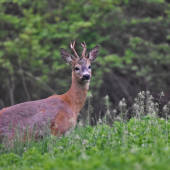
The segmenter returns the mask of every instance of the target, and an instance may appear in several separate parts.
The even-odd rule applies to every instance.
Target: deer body
[[[50,124],[51,132],[55,135],[60,135],[64,134],[69,130],[76,125],[77,117],[79,112],[82,108],[85,102],[87,93],[89,86],[91,75],[91,70],[90,66],[91,62],[96,59],[99,51],[99,45],[92,49],[92,51],[85,57],[86,44],[82,45],[84,48],[81,60],[78,56],[74,49],[75,41],[71,46],[76,56],[76,58],[68,52],[62,48],[60,50],[61,55],[65,62],[70,64],[72,68],[72,84],[68,92],[62,95],[54,95],[45,99],[35,101],[31,101],[19,104],[9,107],[0,110],[0,136],[9,135],[10,139],[14,136],[15,129],[19,123],[21,131],[25,131],[28,125],[31,131],[36,123],[36,130],[37,128],[36,134],[39,130],[43,131],[43,126],[50,120]],[[10,124],[12,124],[12,128],[10,131],[9,128]]]

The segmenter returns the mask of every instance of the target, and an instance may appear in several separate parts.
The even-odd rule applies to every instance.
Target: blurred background
[[[59,49],[62,47],[71,52],[69,44],[75,40],[76,42],[76,50],[79,55],[82,51],[81,42],[85,41],[87,45],[87,52],[96,45],[100,44],[100,51],[99,56],[92,66],[93,74],[90,87],[90,92],[92,96],[86,103],[81,113],[86,114],[88,110],[94,119],[106,113],[107,108],[104,96],[108,96],[110,112],[118,108],[120,100],[125,99],[130,116],[132,116],[130,111],[133,105],[135,97],[142,91],[149,91],[159,101],[158,94],[163,91],[165,96],[161,100],[161,104],[166,104],[170,98],[170,0],[76,0],[1,0],[0,3],[0,109],[16,104],[32,100],[44,99],[54,94],[63,94],[70,88],[71,82],[71,70],[70,66],[65,64],[60,55]],[[90,109],[88,103],[91,103]]]

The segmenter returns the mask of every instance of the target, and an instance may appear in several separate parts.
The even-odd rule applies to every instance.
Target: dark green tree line
[[[111,110],[117,108],[119,102],[123,97],[127,101],[128,107],[132,106],[134,99],[138,92],[150,90],[152,94],[157,94],[161,91],[165,92],[164,103],[170,99],[170,77],[170,15],[170,1],[166,0],[102,0],[98,1],[92,0],[87,1],[83,0],[79,1],[65,0],[60,1],[34,0],[1,0],[0,3],[0,96],[0,108],[27,101],[45,98],[55,93],[60,94],[65,92],[69,89],[71,82],[71,73],[70,66],[65,64],[62,60],[59,52],[60,46],[70,51],[69,43],[76,40],[76,49],[79,53],[82,49],[80,42],[85,41],[87,45],[87,50],[92,49],[95,45],[100,44],[101,48],[99,57],[93,65],[93,75],[91,83],[90,90],[93,96],[92,104],[94,109],[92,116],[97,115],[101,110],[104,114],[105,106],[103,97],[108,95],[111,106]]]

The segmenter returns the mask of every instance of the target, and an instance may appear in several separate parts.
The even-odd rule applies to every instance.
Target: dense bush
[[[123,97],[127,101],[129,107],[133,104],[134,98],[140,90],[148,90],[155,94],[161,91],[165,92],[165,102],[169,101],[170,67],[170,50],[169,46],[170,42],[170,5],[168,0],[103,0],[100,1],[90,0],[73,1],[69,0],[56,1],[38,0],[32,1],[28,0],[0,0],[0,81],[0,108],[30,100],[45,98],[54,93],[61,94],[68,90],[71,83],[70,67],[63,62],[59,53],[59,48],[63,47],[69,50],[69,43],[76,39],[76,48],[79,53],[82,49],[80,43],[85,39],[88,50],[100,43],[101,48],[99,57],[92,66],[93,72],[93,77],[91,83],[90,90],[93,96],[93,117],[101,112],[103,114],[105,107],[103,104],[103,97],[108,94],[111,105],[110,108],[117,108],[119,102]]]

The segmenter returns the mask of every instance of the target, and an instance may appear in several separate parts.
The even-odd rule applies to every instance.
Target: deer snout
[[[85,76],[84,74],[82,79],[85,80],[90,80],[90,75],[89,74],[85,74]]]

